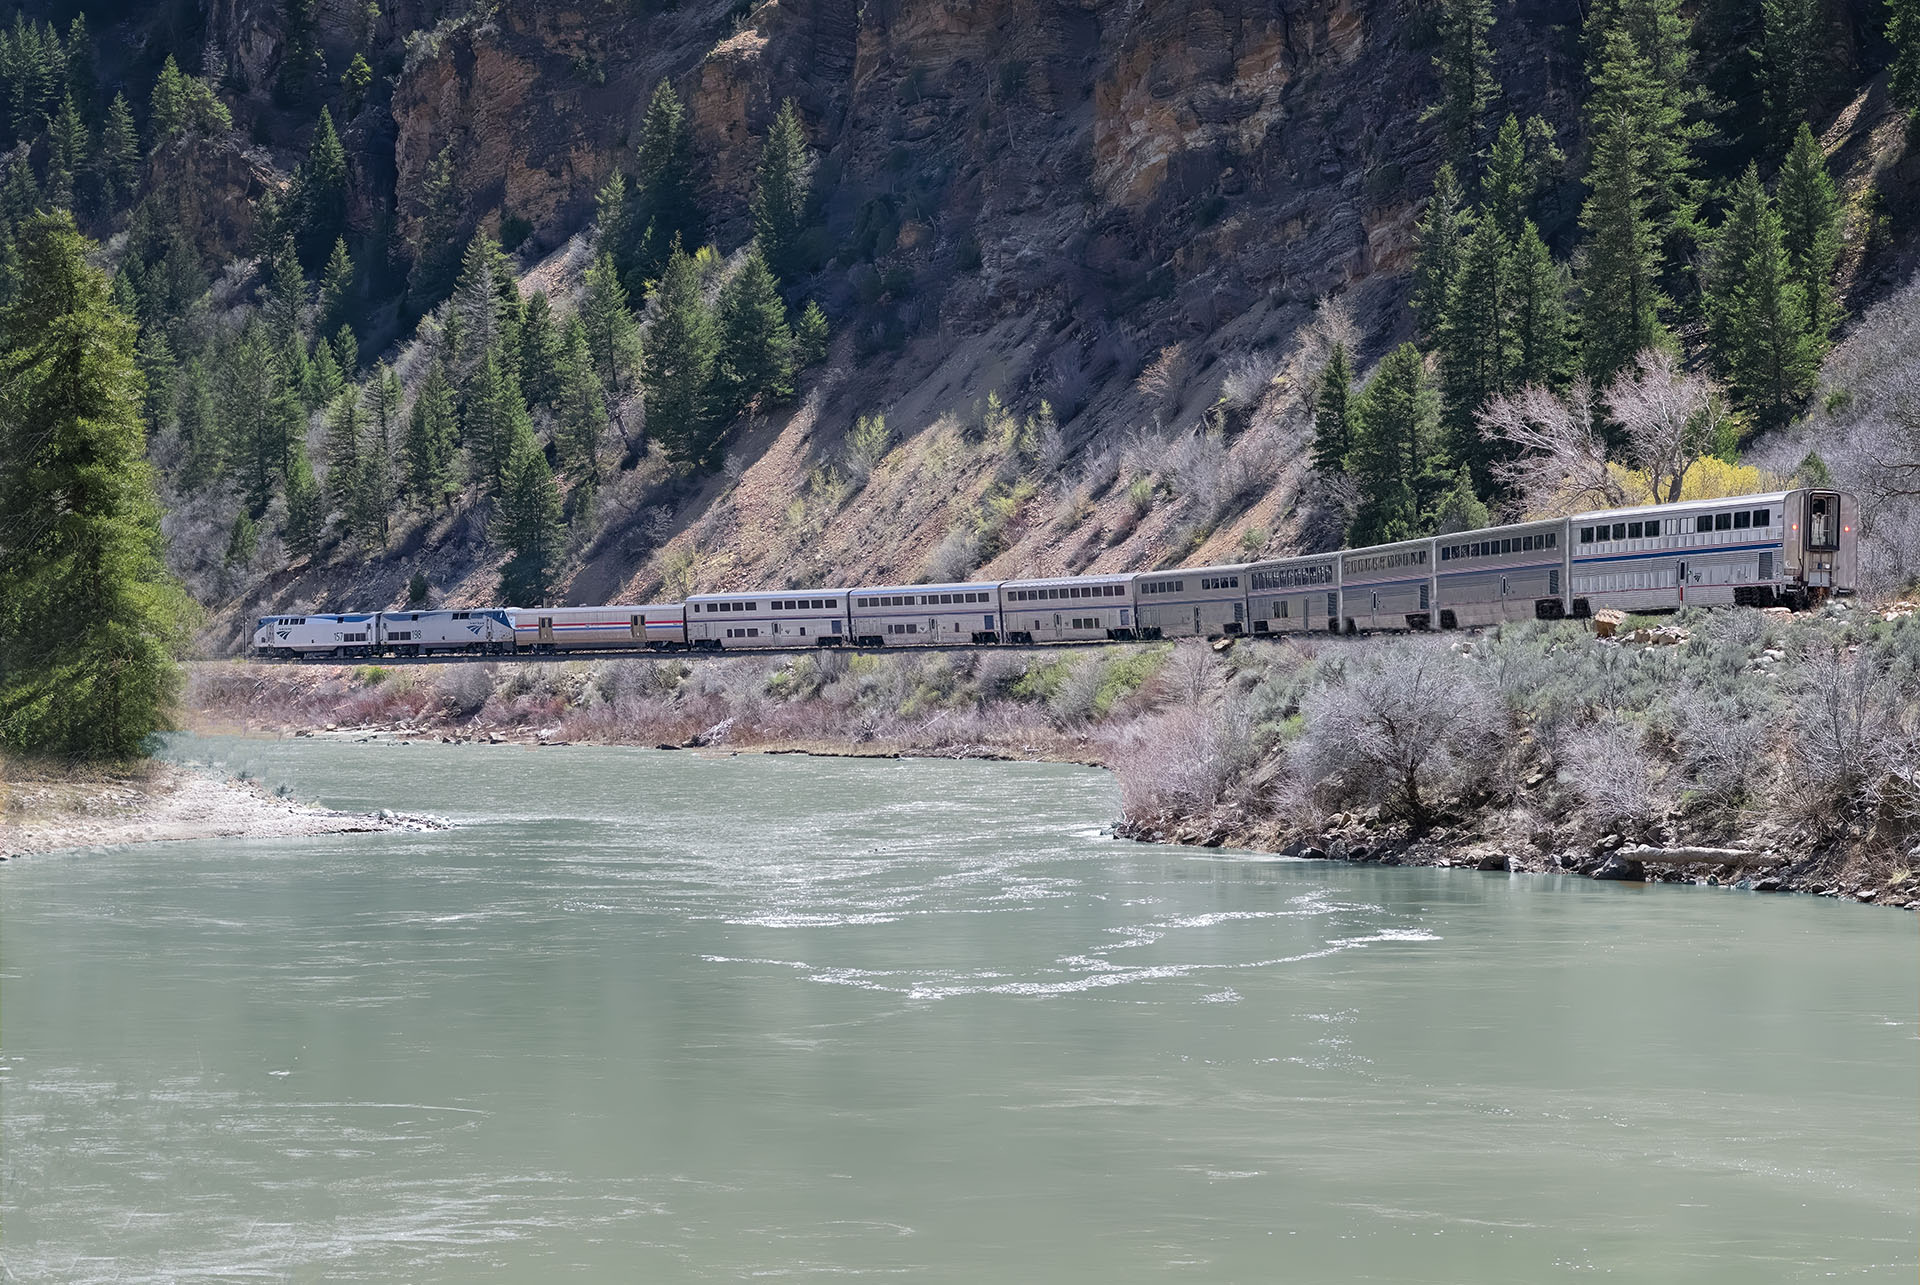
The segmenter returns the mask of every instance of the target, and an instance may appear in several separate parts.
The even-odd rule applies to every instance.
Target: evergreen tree
[[[284,236],[280,241],[266,267],[266,291],[262,303],[261,314],[283,375],[297,389],[304,390],[308,382],[308,341],[306,328],[307,288],[291,236]]]
[[[612,258],[603,249],[585,276],[585,295],[580,314],[593,355],[597,375],[604,386],[617,395],[631,383],[632,373],[639,364],[641,353],[639,334]]]
[[[336,240],[324,270],[321,284],[320,333],[329,334],[350,326],[352,321],[355,268],[343,237]]]
[[[1418,348],[1404,343],[1385,358],[1352,405],[1355,442],[1351,467],[1362,496],[1349,541],[1355,545],[1386,543],[1422,534],[1428,527],[1428,515],[1457,481],[1439,442],[1439,404]]]
[[[1484,114],[1497,89],[1493,74],[1493,56],[1487,38],[1495,20],[1491,0],[1441,0],[1439,11],[1440,52],[1432,59],[1441,81],[1442,100],[1426,113],[1442,122],[1453,164],[1468,168],[1481,142]]]
[[[348,387],[338,393],[329,407],[326,435],[326,457],[328,468],[326,492],[328,502],[333,508],[344,511],[349,507],[358,481],[364,425],[364,415],[358,390]]]
[[[646,282],[660,271],[674,245],[697,246],[704,242],[705,219],[699,203],[690,118],[670,82],[663,79],[656,87],[642,123],[636,163],[636,186],[631,198],[632,212],[626,220],[627,240],[613,254],[631,302],[637,305],[644,295]]]
[[[219,436],[231,453],[252,515],[263,515],[279,483],[286,476],[295,443],[304,433],[304,405],[282,366],[266,327],[256,319],[248,321],[234,340],[222,350],[214,374],[213,398]]]
[[[1920,120],[1920,0],[1888,0],[1889,16],[1885,32],[1887,39],[1893,47],[1893,57],[1889,72],[1889,97],[1895,106],[1907,113],[1910,121]]]
[[[1777,206],[1793,278],[1801,290],[1816,351],[1824,356],[1828,339],[1841,312],[1833,280],[1840,244],[1838,195],[1820,146],[1803,122],[1779,175]]]
[[[137,192],[139,184],[140,148],[131,108],[123,94],[115,94],[102,130],[98,159],[101,193],[109,212],[125,208]]]
[[[1514,250],[1510,293],[1514,358],[1511,386],[1540,385],[1559,389],[1567,381],[1573,354],[1567,305],[1568,283],[1564,266],[1554,261],[1532,220],[1526,220]]]
[[[359,362],[357,341],[351,329],[343,325],[335,332],[328,346],[343,380],[350,381],[358,369]]]
[[[393,495],[392,463],[385,440],[370,425],[358,464],[351,495],[347,507],[348,525],[356,540],[363,548],[378,549],[384,546],[388,535]]]
[[[554,324],[549,297],[544,290],[536,290],[526,301],[520,341],[520,379],[523,392],[530,405],[548,405],[556,397],[559,380],[559,365],[562,355],[562,339]]]
[[[508,606],[523,607],[541,605],[552,592],[552,582],[562,549],[561,502],[548,462],[528,429],[516,435],[505,473],[491,533],[495,542],[510,551],[503,569],[498,593]]]
[[[1459,185],[1452,165],[1443,163],[1436,173],[1433,192],[1427,208],[1416,229],[1418,244],[1412,302],[1421,339],[1431,343],[1441,331],[1455,275],[1459,267],[1466,214],[1462,209]]]
[[[1824,87],[1828,42],[1823,31],[1821,0],[1761,0],[1763,32],[1759,53],[1763,91],[1771,138],[1782,150],[1789,145],[1796,127],[1812,113]]]
[[[282,45],[281,62],[274,92],[276,100],[283,106],[303,106],[312,102],[316,96],[323,61],[319,46],[315,18],[315,0],[282,0]]]
[[[304,443],[296,437],[291,441],[286,472],[286,513],[284,539],[288,554],[294,557],[308,556],[317,551],[324,514],[324,499],[315,481]]]
[[[224,476],[229,448],[222,431],[223,426],[216,413],[211,384],[204,363],[196,356],[185,363],[178,390],[175,417],[182,454],[181,482],[184,490],[197,490]]]
[[[558,363],[559,430],[556,441],[569,468],[582,468],[590,479],[598,476],[598,446],[609,424],[604,388],[596,372],[596,366],[584,323],[577,315],[568,326],[560,359]]]
[[[305,405],[312,412],[332,404],[346,383],[332,345],[323,343],[316,345],[313,358],[307,365],[307,377],[304,392]]]
[[[769,268],[781,282],[791,282],[800,277],[806,268],[804,238],[811,212],[811,193],[805,137],[792,99],[785,99],[763,143],[751,204],[756,238]],[[1467,0],[1471,3],[1484,3],[1488,0]]]
[[[155,147],[185,131],[188,124],[188,103],[185,80],[173,56],[168,54],[151,92],[148,128],[150,147]]]
[[[158,505],[140,418],[141,378],[134,359],[135,325],[111,303],[106,277],[86,261],[91,248],[66,214],[36,216],[19,229],[20,288],[0,322],[0,588],[0,743],[20,752],[75,758],[118,758],[143,753],[153,732],[164,729],[181,681],[174,659],[189,612],[187,600],[165,566]]]
[[[660,439],[672,458],[704,465],[709,463],[718,439],[710,395],[717,346],[714,322],[703,300],[698,269],[690,256],[676,246],[661,279],[644,367],[649,431]]]
[[[164,330],[158,326],[140,328],[136,345],[136,361],[142,374],[145,393],[142,404],[142,420],[157,432],[169,426],[175,403],[177,376],[177,362]]]
[[[520,335],[523,312],[517,277],[511,262],[491,235],[483,231],[473,236],[465,252],[451,303],[461,322],[460,341],[476,363],[482,354],[492,354],[517,381],[520,365]]]
[[[66,91],[77,106],[81,115],[90,125],[98,122],[99,104],[98,73],[93,44],[84,13],[75,15],[69,24],[65,45]]]
[[[792,397],[792,338],[777,284],[757,246],[750,249],[741,267],[723,289],[718,300],[715,407],[722,420],[734,418],[754,404],[769,405]]]
[[[1315,470],[1328,478],[1344,474],[1352,451],[1353,437],[1350,407],[1352,377],[1344,344],[1336,341],[1320,374],[1315,402],[1312,464]]]
[[[363,53],[356,52],[340,79],[345,117],[350,122],[360,111],[373,78],[372,70]]]
[[[71,94],[62,98],[61,106],[50,127],[45,199],[52,208],[73,208],[75,200],[75,181],[89,162],[89,139],[87,129]]]
[[[619,263],[629,255],[629,246],[637,234],[634,228],[636,205],[630,182],[624,174],[616,169],[596,194],[596,231],[594,246],[596,253],[611,256],[616,260],[616,276]]]
[[[323,107],[306,156],[295,175],[292,200],[297,227],[296,246],[302,266],[314,270],[324,263],[333,245],[343,237],[346,227],[348,169],[346,156],[329,112]]]
[[[1649,192],[1645,151],[1637,141],[1631,119],[1623,114],[1606,123],[1596,141],[1590,180],[1592,191],[1580,218],[1589,239],[1580,284],[1582,294],[1581,323],[1587,372],[1596,386],[1603,386],[1641,350],[1661,345],[1666,339],[1658,314],[1665,300],[1658,287],[1659,261],[1656,229],[1648,212]]]
[[[410,308],[422,314],[447,295],[460,265],[460,246],[456,236],[460,217],[459,196],[454,180],[453,145],[449,143],[438,152],[428,168],[421,186],[421,210],[411,243],[412,261],[407,288]]]
[[[494,350],[486,353],[467,385],[463,431],[472,476],[486,485],[491,493],[499,495],[514,445],[523,427],[530,436],[532,424],[514,371],[503,364]]]
[[[1493,468],[1500,458],[1496,442],[1481,437],[1475,417],[1491,398],[1509,390],[1517,345],[1513,333],[1512,247],[1492,217],[1476,219],[1465,239],[1438,343],[1445,396],[1445,422],[1454,459],[1469,468],[1474,486],[1484,494],[1493,491]]]
[[[802,311],[794,329],[794,363],[796,370],[806,369],[825,359],[829,343],[829,327],[824,314],[816,302],[810,300]]]
[[[1726,226],[1717,240],[1708,303],[1717,342],[1715,351],[1728,377],[1733,401],[1767,427],[1785,423],[1811,390],[1818,373],[1818,355],[1809,328],[1805,301],[1791,271],[1779,217],[1759,180],[1756,167],[1750,166],[1734,190]]]
[[[251,563],[257,552],[258,542],[256,525],[246,510],[242,507],[233,524],[224,560],[226,567],[243,567]]]
[[[410,491],[418,502],[432,509],[447,501],[457,490],[451,467],[456,427],[452,389],[443,364],[436,360],[429,368],[409,417],[406,444],[407,479]]]
[[[1600,197],[1599,150],[1603,136],[1623,127],[1637,158],[1638,190],[1653,230],[1653,242],[1661,267],[1685,261],[1694,236],[1698,200],[1695,150],[1707,131],[1694,117],[1702,98],[1692,75],[1691,22],[1683,15],[1678,0],[1599,0],[1589,11],[1587,29],[1591,90],[1585,109],[1595,150],[1594,172],[1588,181],[1596,199]]]

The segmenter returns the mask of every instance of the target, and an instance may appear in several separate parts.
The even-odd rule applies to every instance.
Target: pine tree
[[[1495,21],[1491,0],[1442,0],[1439,12],[1440,52],[1432,59],[1441,81],[1442,99],[1425,114],[1442,122],[1453,164],[1467,168],[1481,143],[1484,114],[1497,89],[1493,74],[1493,56],[1487,37]]]
[[[331,405],[345,385],[345,378],[332,346],[323,343],[316,345],[313,357],[307,364],[307,377],[304,392],[305,405],[312,412]]]
[[[326,483],[327,500],[333,508],[344,511],[349,505],[358,480],[364,424],[364,418],[358,390],[348,387],[338,393],[329,407],[326,434],[326,456],[328,468]]]
[[[472,476],[496,495],[500,493],[513,446],[522,427],[531,434],[531,421],[514,371],[502,363],[495,352],[487,352],[467,386],[463,431]]]
[[[1436,173],[1433,191],[1426,211],[1416,228],[1418,245],[1412,301],[1421,338],[1432,343],[1442,328],[1455,274],[1459,267],[1466,214],[1462,209],[1459,186],[1453,166],[1444,162]]]
[[[1889,96],[1894,105],[1908,114],[1910,121],[1920,120],[1920,0],[1888,0],[1889,16],[1885,32],[1887,40],[1893,47],[1893,58],[1889,71]]]
[[[204,364],[197,355],[186,362],[178,388],[175,420],[183,457],[181,481],[184,490],[197,490],[224,476],[227,465],[228,446],[222,431],[223,425],[216,414],[211,384]]]
[[[1639,352],[1666,341],[1658,314],[1665,301],[1658,287],[1659,263],[1656,229],[1648,213],[1649,190],[1644,149],[1637,143],[1630,118],[1622,114],[1606,124],[1596,140],[1590,179],[1592,191],[1580,218],[1589,239],[1579,283],[1582,295],[1581,322],[1587,372],[1596,386],[1603,386]]]
[[[523,312],[517,277],[511,262],[491,235],[483,231],[474,236],[466,249],[452,299],[452,308],[462,321],[461,342],[476,363],[481,354],[491,353],[517,382],[520,365],[520,335]]]
[[[188,102],[184,78],[173,56],[168,54],[151,92],[148,129],[150,149],[186,131],[188,122]]]
[[[384,546],[388,535],[390,514],[393,498],[392,461],[385,441],[370,422],[367,437],[363,445],[347,507],[348,525],[358,543],[365,549],[378,549]]]
[[[86,261],[92,248],[64,213],[32,217],[18,232],[21,287],[0,322],[0,587],[0,742],[19,752],[73,758],[121,758],[144,752],[153,733],[165,728],[181,679],[174,657],[184,638],[188,600],[166,568],[153,475],[145,459],[134,323],[111,303],[106,277]]]
[[[1413,344],[1403,344],[1386,356],[1352,405],[1355,441],[1351,469],[1363,497],[1349,538],[1354,545],[1386,543],[1420,534],[1428,527],[1427,515],[1456,480],[1439,441],[1439,402],[1427,374],[1423,356]]]
[[[656,87],[642,122],[636,165],[636,183],[624,257],[617,249],[614,256],[631,302],[637,305],[644,295],[646,281],[660,271],[675,244],[697,247],[705,241],[705,219],[699,203],[690,118],[670,82],[663,79]]]
[[[1558,389],[1567,382],[1573,355],[1567,306],[1568,282],[1565,267],[1554,261],[1532,220],[1525,221],[1513,253],[1510,310],[1515,348],[1511,382],[1514,387],[1540,385]]]
[[[452,389],[443,366],[437,359],[429,368],[409,417],[406,444],[407,475],[409,488],[416,501],[432,509],[447,501],[458,490],[452,476],[451,464],[456,426]]]
[[[516,436],[504,476],[502,490],[491,533],[494,541],[510,551],[503,568],[498,592],[507,605],[521,607],[541,605],[552,592],[552,581],[562,548],[561,501],[546,459],[529,430]]]
[[[137,192],[139,184],[140,147],[131,109],[124,94],[116,94],[109,108],[102,132],[98,155],[101,189],[106,207],[111,212],[125,208]]]
[[[1803,122],[1779,175],[1777,205],[1793,278],[1803,295],[1816,354],[1824,355],[1833,326],[1839,321],[1841,311],[1832,279],[1840,247],[1838,195],[1820,146]]]
[[[1497,444],[1478,433],[1477,416],[1491,398],[1509,390],[1516,346],[1512,329],[1512,247],[1493,218],[1474,220],[1462,246],[1461,259],[1438,340],[1445,397],[1445,421],[1453,458],[1469,468],[1474,486],[1484,494],[1493,491],[1493,469],[1500,459]]]
[[[257,553],[258,541],[256,524],[244,508],[238,514],[232,527],[224,561],[227,567],[243,567],[251,563]]]
[[[274,96],[282,106],[303,106],[313,101],[317,93],[319,76],[323,61],[318,42],[315,18],[315,0],[282,0],[282,56]]]
[[[1691,22],[1682,14],[1678,0],[1600,0],[1590,9],[1586,26],[1592,89],[1585,107],[1595,150],[1594,171],[1588,182],[1600,198],[1599,153],[1603,136],[1623,127],[1637,158],[1638,192],[1652,228],[1652,241],[1660,268],[1684,261],[1694,238],[1698,199],[1695,148],[1705,135],[1705,127],[1692,118],[1702,99],[1692,75]]]
[[[69,24],[65,43],[66,91],[76,104],[81,115],[89,124],[97,123],[99,108],[99,82],[93,43],[84,13],[76,14]]]
[[[792,338],[776,282],[757,246],[750,249],[742,265],[722,291],[718,300],[715,402],[717,411],[723,421],[735,417],[753,405],[770,405],[792,397]]]
[[[342,325],[334,334],[327,346],[331,353],[343,380],[350,381],[359,368],[358,342],[350,328]]]
[[[631,184],[625,174],[616,169],[596,194],[596,230],[594,245],[596,255],[604,254],[614,258],[617,266],[629,253],[629,247],[638,233],[634,229],[636,206]]]
[[[291,463],[294,442],[304,434],[305,412],[300,397],[280,361],[265,325],[252,318],[220,353],[213,374],[214,409],[221,440],[228,444],[251,514],[261,516]]]
[[[1823,31],[1821,0],[1762,0],[1763,33],[1759,52],[1763,93],[1770,133],[1775,144],[1784,150],[1789,144],[1798,125],[1812,114],[1824,88],[1828,42]]]
[[[50,128],[48,165],[45,186],[45,199],[52,208],[73,208],[75,197],[75,180],[84,171],[89,159],[89,141],[87,128],[71,95],[64,97]]]
[[[343,237],[335,241],[322,276],[319,330],[323,334],[332,334],[342,328],[349,327],[352,321],[355,267]]]
[[[752,201],[755,235],[769,268],[783,284],[798,279],[806,269],[803,240],[811,214],[811,193],[805,137],[792,99],[786,99],[771,125],[763,144]]]
[[[168,428],[175,404],[177,377],[177,362],[163,328],[156,325],[140,328],[136,346],[136,361],[141,371],[145,392],[142,403],[142,421],[157,432]]]
[[[297,248],[303,268],[318,268],[345,233],[348,173],[346,155],[328,110],[323,107],[305,159],[295,175],[293,190]]]
[[[809,300],[795,325],[793,354],[795,370],[807,369],[825,359],[828,351],[829,329],[826,317],[816,302]]]
[[[593,355],[596,372],[603,385],[617,395],[630,385],[633,372],[640,362],[641,350],[639,334],[612,258],[603,250],[585,276],[585,295],[580,314]]]
[[[544,406],[552,402],[557,394],[560,361],[562,356],[562,339],[554,324],[549,297],[544,290],[536,290],[526,301],[520,344],[520,379],[528,404]]]
[[[588,477],[598,477],[598,446],[609,424],[604,388],[596,372],[596,365],[584,323],[577,315],[568,326],[557,369],[558,373],[559,426],[556,441],[569,468],[583,468]]]
[[[317,550],[324,516],[324,499],[315,481],[304,443],[295,438],[290,445],[286,475],[286,510],[284,541],[289,555],[296,557],[312,555]]]
[[[266,287],[261,312],[282,373],[295,389],[304,390],[308,382],[308,341],[306,327],[307,289],[291,236],[284,236],[266,267]]]
[[[1780,221],[1752,165],[1734,189],[1727,221],[1716,240],[1708,301],[1717,358],[1727,374],[1733,401],[1767,427],[1784,424],[1810,391],[1818,372],[1818,356],[1809,330],[1805,299],[1793,278]]]
[[[714,322],[702,296],[698,269],[690,256],[676,246],[661,279],[644,367],[649,431],[659,438],[673,459],[707,465],[718,442],[710,395],[717,346]]]
[[[1313,468],[1324,476],[1331,477],[1345,474],[1353,445],[1352,422],[1350,408],[1352,377],[1344,344],[1336,341],[1319,376],[1314,412]]]
[[[455,181],[452,143],[448,143],[435,155],[421,184],[421,211],[411,241],[412,261],[407,288],[410,308],[422,314],[445,297],[452,286],[460,263],[460,247],[457,237],[460,215],[459,196]]]
[[[373,78],[372,70],[363,53],[356,52],[340,79],[345,117],[350,122],[360,111]]]

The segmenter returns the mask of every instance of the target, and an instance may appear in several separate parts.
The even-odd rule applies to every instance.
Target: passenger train
[[[1856,588],[1858,513],[1854,497],[1834,490],[1798,490],[1589,513],[1329,553],[1239,564],[1141,572],[939,584],[853,586],[692,595],[684,603],[530,608],[485,608],[262,617],[251,639],[254,654],[284,659],[462,654],[554,654],[580,651],[1026,645],[1121,640],[1465,628],[1525,619],[1581,618],[1603,608],[1658,612],[1690,605],[1803,606]]]

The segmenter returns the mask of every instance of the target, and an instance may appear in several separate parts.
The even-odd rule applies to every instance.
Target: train
[[[502,607],[264,616],[250,637],[253,655],[280,659],[532,655],[618,650],[742,651],[828,647],[1022,646],[1113,641],[1474,628],[1527,619],[1584,618],[1603,608],[1655,613],[1692,605],[1806,606],[1857,588],[1858,505],[1845,491],[1809,488],[1585,513],[1324,553],[1225,565],[1007,580],[744,591],[689,595],[684,602],[566,607]]]

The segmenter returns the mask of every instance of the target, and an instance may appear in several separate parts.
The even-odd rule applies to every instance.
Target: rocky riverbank
[[[155,761],[123,769],[51,767],[0,761],[0,860],[58,850],[215,838],[269,838],[441,828],[443,824],[431,818],[392,814],[366,815],[329,810],[269,792],[254,782],[218,777],[176,764]]]

